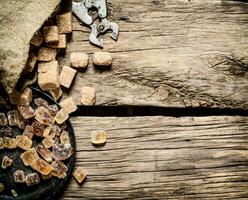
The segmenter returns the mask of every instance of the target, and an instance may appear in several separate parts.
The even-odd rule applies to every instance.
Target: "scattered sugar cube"
[[[75,171],[74,170],[73,175],[78,182],[78,183],[82,183],[85,179],[87,175],[86,176],[86,172],[80,167],[77,167]]]
[[[99,66],[111,66],[112,62],[112,57],[110,53],[108,52],[95,52],[93,56],[93,61],[94,65]]]
[[[43,37],[40,31],[37,31],[34,35],[30,42],[31,44],[37,47],[38,47],[42,44],[43,40]]]
[[[49,90],[49,92],[53,98],[53,99],[57,101],[58,100],[60,99],[63,94],[63,92],[61,88],[62,87],[59,87],[52,90]]]
[[[61,85],[67,88],[70,88],[71,85],[77,72],[76,70],[70,67],[66,66],[64,66],[60,74],[60,81]]]
[[[91,134],[91,142],[95,145],[101,145],[106,143],[107,135],[106,131],[93,131]]]
[[[38,174],[36,173],[30,173],[32,174],[28,174],[26,177],[26,181],[25,181],[28,187],[29,186],[35,185],[40,183],[40,178]]]
[[[56,16],[56,23],[58,27],[59,33],[71,33],[72,31],[72,16],[71,12],[66,12],[66,13],[59,15]]]
[[[4,126],[8,124],[8,121],[6,116],[5,113],[0,113],[0,126]]]
[[[59,42],[57,43],[49,43],[45,45],[48,47],[58,49],[65,49],[67,45],[66,36],[66,34],[60,34],[59,37]]]
[[[70,54],[70,63],[72,67],[80,69],[80,68],[85,69],[87,67],[89,60],[89,59],[88,55],[82,52],[74,52]]]
[[[51,43],[58,42],[59,40],[59,34],[58,27],[56,26],[48,26],[43,28],[44,40],[47,43]]]
[[[54,118],[57,123],[60,124],[61,124],[66,121],[69,117],[68,113],[64,110],[62,109],[60,109]]]
[[[32,148],[28,150],[21,154],[20,157],[25,166],[31,166],[35,161],[39,159],[39,157],[35,149],[36,148]]]
[[[32,100],[32,90],[30,88],[26,88],[20,96],[18,105],[27,106],[29,106]]]
[[[26,177],[23,170],[17,170],[13,173],[14,181],[17,183],[25,183]]]
[[[41,174],[46,175],[47,175],[52,172],[52,168],[53,169],[51,165],[44,160],[40,158],[38,159],[34,162],[31,165],[32,168]]]
[[[38,83],[41,89],[47,91],[56,89],[60,87],[59,74],[59,66],[57,61],[50,61],[52,62],[40,63],[39,62],[38,69]]]
[[[68,97],[70,98],[67,98],[63,100],[60,102],[60,106],[61,106],[63,110],[69,114],[76,111],[77,110],[77,106],[75,102],[72,97]]]
[[[4,148],[10,149],[14,149],[17,148],[16,139],[14,138],[7,137],[3,137]]]
[[[26,64],[25,66],[25,70],[28,72],[33,72],[37,59],[37,57],[34,53],[30,53]]]
[[[95,88],[91,87],[83,87],[81,90],[81,103],[84,105],[94,105],[96,101],[96,92]]]
[[[18,108],[17,106],[18,110],[23,118],[26,119],[26,120],[31,118],[35,116],[35,113],[32,107],[30,106],[18,106]]]
[[[38,55],[37,60],[40,61],[52,61],[56,59],[57,51],[56,49],[49,48],[45,47],[41,47],[38,51]]]
[[[14,110],[7,112],[7,116],[8,120],[10,126],[14,126],[18,125],[19,121],[19,114],[17,110]]]
[[[17,135],[16,138],[16,142],[18,147],[24,150],[26,150],[31,149],[32,145],[32,141],[28,136],[22,135]]]

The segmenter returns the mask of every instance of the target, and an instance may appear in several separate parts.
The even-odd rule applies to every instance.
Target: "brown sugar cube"
[[[32,148],[28,150],[21,154],[20,157],[25,166],[29,166],[35,162],[35,161],[39,159],[39,157],[35,149],[36,148]]]
[[[71,85],[77,72],[76,70],[70,67],[66,66],[64,66],[60,74],[60,84],[66,88],[70,88]]]
[[[58,101],[63,94],[63,92],[61,88],[62,87],[59,87],[52,90],[49,90],[49,92],[53,98],[53,99],[57,101],[57,99]]]
[[[10,149],[14,149],[17,148],[16,139],[14,138],[7,137],[3,137],[3,140],[4,148]]]
[[[91,134],[91,140],[92,144],[97,145],[102,145],[106,143],[107,135],[106,131],[93,131]]]
[[[41,47],[38,52],[38,55],[37,60],[40,61],[51,61],[56,59],[57,51],[56,49],[49,48],[45,47]]]
[[[38,83],[41,89],[46,91],[53,90],[60,87],[59,74],[59,66],[57,61],[50,61],[52,62],[40,63],[39,62],[38,69]]]
[[[96,101],[96,92],[95,88],[91,87],[83,87],[81,90],[81,103],[84,105],[94,105]]]
[[[70,54],[70,62],[71,66],[75,68],[80,68],[78,69],[82,68],[83,69],[87,67],[89,60],[89,59],[88,55],[82,52],[74,52]]]
[[[59,37],[59,41],[56,43],[49,43],[45,45],[48,47],[58,49],[65,49],[67,45],[66,36],[66,34],[60,34]]]
[[[77,110],[77,106],[74,101],[72,97],[68,97],[70,98],[67,98],[63,100],[60,102],[60,106],[61,106],[63,110],[69,114],[76,111]]]
[[[37,171],[41,174],[43,175],[47,175],[52,172],[52,168],[53,169],[51,165],[44,160],[40,158],[38,159],[34,162],[31,165],[32,168]]]
[[[59,33],[71,33],[72,31],[72,13],[70,12],[69,12],[59,15],[56,16],[56,23],[58,27]]]
[[[32,92],[33,91],[29,88],[26,88],[20,96],[18,105],[26,106],[30,105],[30,104],[32,100],[32,95],[33,97]]]
[[[38,47],[42,44],[43,40],[43,37],[40,31],[37,31],[34,35],[30,42],[31,44],[37,47]]]
[[[32,145],[32,141],[28,136],[22,135],[17,135],[16,138],[16,142],[18,147],[24,150],[26,150],[31,149]]]
[[[59,40],[59,34],[58,27],[56,26],[48,26],[43,28],[44,40],[47,43],[51,43],[60,41]]]
[[[30,53],[26,64],[25,69],[27,72],[32,72],[35,66],[37,59],[36,55],[34,53]]]
[[[84,170],[80,167],[78,167],[73,173],[73,175],[78,182],[78,183],[82,183],[86,177],[87,176]]]
[[[55,119],[55,121],[59,124],[61,124],[66,121],[69,117],[68,113],[62,109],[60,109],[56,115],[54,119]]]
[[[112,57],[110,53],[108,52],[95,52],[93,56],[93,61],[94,65],[99,66],[111,66],[112,62]]]

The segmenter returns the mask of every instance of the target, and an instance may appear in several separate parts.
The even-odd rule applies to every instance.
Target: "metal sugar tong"
[[[84,0],[80,2],[72,2],[72,10],[75,15],[85,24],[89,26],[91,28],[91,32],[89,38],[90,42],[95,45],[99,47],[103,48],[103,40],[102,38],[98,38],[99,36],[105,33],[109,30],[111,30],[110,37],[116,41],[117,41],[119,33],[119,28],[117,23],[108,21],[107,16],[108,12],[107,11],[107,5],[106,0]],[[93,19],[89,14],[89,10],[93,8],[96,8],[98,12],[98,18],[100,19],[100,23],[98,25],[97,23],[93,21]]]

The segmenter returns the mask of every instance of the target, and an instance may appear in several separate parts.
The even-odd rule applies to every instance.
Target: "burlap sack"
[[[57,10],[60,2],[60,0],[0,0],[0,80],[7,93],[11,93],[15,87],[25,66],[28,56],[29,49],[30,47],[29,43],[35,32],[40,29],[45,20],[47,20],[49,16]]]

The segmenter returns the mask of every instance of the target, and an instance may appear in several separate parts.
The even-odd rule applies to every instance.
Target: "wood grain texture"
[[[75,83],[69,95],[74,96],[79,103],[80,90],[82,86],[89,85],[97,88],[97,105],[147,105],[173,107],[199,107],[240,108],[248,108],[248,75],[244,72],[238,60],[243,59],[246,65],[248,56],[248,4],[235,1],[229,1],[213,0],[209,1],[191,0],[149,0],[145,1],[135,0],[109,0],[111,19],[120,25],[120,36],[117,43],[110,39],[108,35],[104,36],[105,50],[112,53],[114,59],[112,70],[100,71],[94,68],[91,61],[86,73],[81,72],[77,75]],[[90,45],[88,40],[90,29],[82,25],[77,19],[73,18],[74,29],[71,41],[68,46],[65,58],[60,60],[61,64],[69,65],[69,56],[71,52],[80,51],[91,54],[101,50]],[[231,59],[236,60],[231,63]]]
[[[229,199],[248,199],[248,194],[247,190],[248,184],[248,131],[247,117],[237,117],[220,116],[218,117],[184,117],[180,118],[164,117],[94,117],[73,117],[72,122],[75,128],[77,143],[76,166],[82,166],[88,174],[88,180],[80,187],[73,178],[62,198],[64,200],[83,199],[173,199],[177,200],[194,199],[224,200]],[[105,146],[97,148],[91,145],[90,140],[90,131],[101,129],[108,131],[108,138]]]

